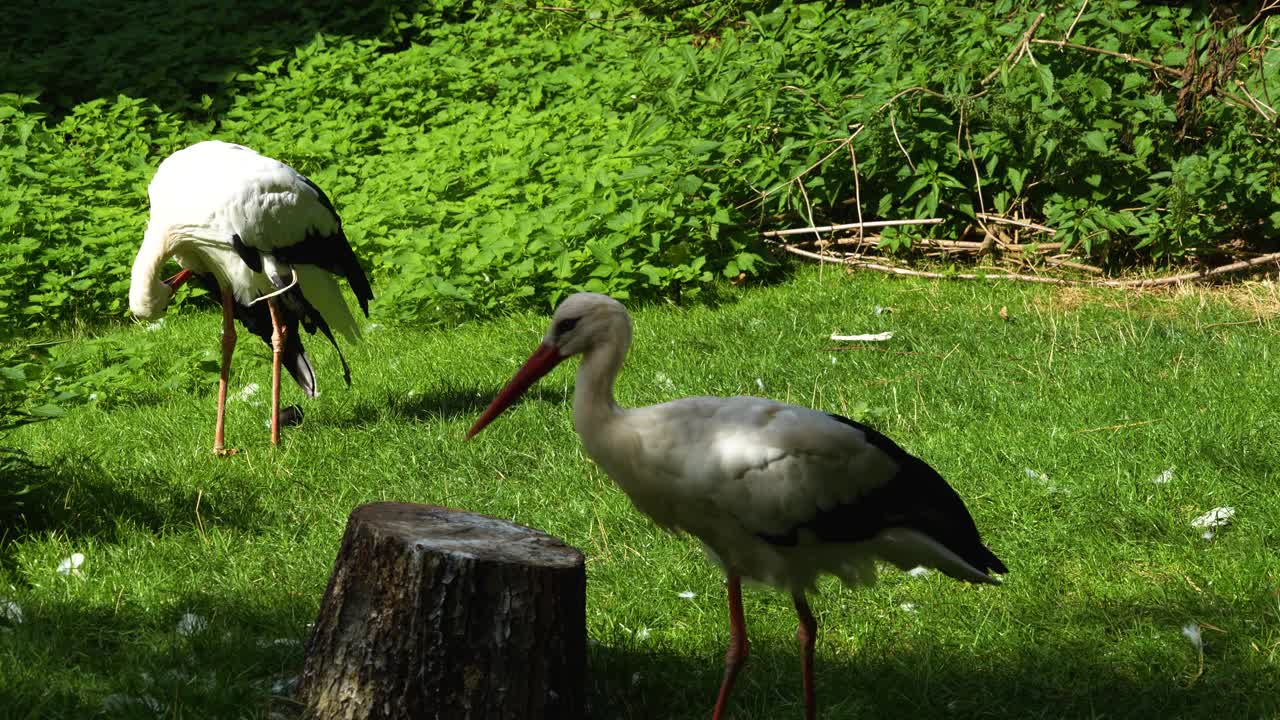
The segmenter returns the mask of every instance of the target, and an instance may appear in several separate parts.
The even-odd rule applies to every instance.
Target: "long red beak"
[[[163,283],[170,288],[171,292],[176,293],[178,289],[190,279],[193,273],[188,269],[184,269],[173,276],[163,281]]]
[[[544,342],[534,352],[490,404],[469,430],[465,438],[470,439],[501,414],[538,380],[549,372],[564,359],[556,346]]]

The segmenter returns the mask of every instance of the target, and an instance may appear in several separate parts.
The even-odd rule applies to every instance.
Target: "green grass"
[[[942,577],[886,573],[877,587],[853,592],[827,581],[813,603],[819,619],[818,688],[821,717],[1280,717],[1280,512],[1273,324],[1214,325],[1251,319],[1277,302],[1273,286],[1145,295],[897,280],[806,271],[779,287],[731,292],[718,307],[649,307],[636,312],[636,341],[618,387],[620,403],[637,406],[691,394],[762,394],[863,418],[939,469],[966,500],[988,542],[1012,570],[1003,588],[973,588]],[[274,451],[264,428],[268,353],[258,339],[242,336],[232,391],[256,381],[265,391],[229,406],[229,439],[242,453],[226,460],[210,456],[215,383],[189,391],[137,390],[112,407],[110,398],[8,437],[48,467],[22,527],[7,528],[0,550],[0,596],[18,602],[26,620],[0,623],[0,717],[77,718],[101,715],[108,696],[152,697],[168,718],[257,717],[292,706],[272,695],[272,681],[296,675],[348,512],[361,503],[382,500],[434,503],[483,512],[547,530],[587,553],[591,700],[594,718],[704,718],[714,700],[727,633],[721,573],[702,559],[696,542],[657,531],[583,455],[570,421],[572,367],[561,368],[473,442],[461,442],[467,426],[541,337],[546,317],[526,314],[442,332],[376,328],[349,354],[356,386],[344,391],[332,352],[311,339],[324,393]],[[745,598],[753,652],[732,704],[735,719],[801,716],[793,611],[785,595],[757,590]],[[217,316],[186,310],[152,333],[123,327],[126,344],[144,336],[160,382],[164,367],[217,344]],[[1222,504],[1237,508],[1235,522],[1209,542],[1189,525],[1197,515]],[[830,333],[895,331],[888,343],[831,352]],[[141,705],[116,698],[110,717],[157,717]],[[60,576],[54,568],[73,551],[87,557],[79,576]],[[176,627],[188,611],[207,619],[208,629],[185,637]],[[1191,622],[1205,624],[1203,658],[1180,631]],[[296,387],[286,387],[285,403],[300,401]],[[1172,467],[1171,483],[1152,481]]]

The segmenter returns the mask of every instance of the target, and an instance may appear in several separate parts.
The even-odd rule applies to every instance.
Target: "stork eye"
[[[574,329],[580,318],[567,318],[556,323],[555,330],[555,335],[558,337],[567,333]]]

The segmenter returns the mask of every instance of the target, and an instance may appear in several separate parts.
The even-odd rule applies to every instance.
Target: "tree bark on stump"
[[[585,569],[582,553],[550,535],[487,516],[426,505],[375,502],[352,511],[307,651],[299,693],[306,717],[318,720],[395,719],[471,720],[580,719],[585,711]]]

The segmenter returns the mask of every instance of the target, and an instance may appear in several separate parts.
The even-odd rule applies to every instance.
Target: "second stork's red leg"
[[[738,674],[749,654],[749,644],[745,623],[741,597],[741,577],[730,573],[727,582],[730,622],[730,641],[725,660],[725,671],[718,697],[713,713],[712,720],[722,720],[727,704],[729,695]]]
[[[801,656],[805,710],[805,720],[816,720],[816,709],[813,670],[813,660],[817,625],[803,593],[796,593],[793,598],[799,621],[797,636],[801,645]]]
[[[230,454],[225,447],[225,409],[228,390],[229,372],[236,341],[236,333],[234,323],[233,295],[229,289],[223,289],[221,298],[223,314],[223,320],[221,342],[222,360],[219,383],[217,411],[215,428],[214,453],[220,455]]]
[[[276,299],[272,298],[267,300],[273,327],[272,338],[273,359],[272,372],[271,429],[271,443],[279,446],[280,438],[280,394],[282,355],[287,331],[280,314]]]

